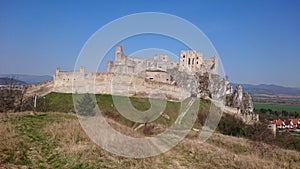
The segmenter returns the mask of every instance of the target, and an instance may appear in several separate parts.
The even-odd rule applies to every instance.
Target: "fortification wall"
[[[41,96],[43,96],[48,94],[52,92],[54,88],[54,81],[52,80],[50,81],[46,81],[41,83],[35,84],[30,85],[25,87],[26,92],[25,93],[25,97],[30,97],[34,95]]]
[[[66,72],[61,72],[65,75],[61,76],[64,80],[60,79],[54,83],[53,92],[72,93],[84,93],[107,94],[128,96],[132,96],[147,97],[150,93],[151,97],[156,97],[160,98],[164,97],[170,100],[181,100],[186,98],[190,96],[190,93],[176,86],[167,83],[163,83],[145,79],[141,77],[124,74],[123,75],[111,73],[91,73],[84,75],[80,78],[74,78],[73,75],[68,74],[64,74]]]
[[[187,68],[192,72],[211,72],[218,68],[217,57],[204,59],[202,54],[195,51],[188,50],[186,51],[181,51],[180,56],[180,62],[168,61],[168,55],[164,54],[155,55],[153,58],[146,58],[126,57],[121,46],[117,46],[115,54],[115,63],[111,61],[108,62],[107,71],[109,72],[101,73],[92,73],[86,74],[84,67],[80,67],[79,71],[72,72],[74,71],[67,72],[61,71],[58,67],[54,76],[54,81],[48,84],[44,84],[39,87],[31,87],[28,93],[32,94],[37,93],[41,94],[53,91],[65,93],[93,93],[116,94],[131,96],[140,94],[147,95],[158,90],[171,98],[175,98],[182,99],[188,97],[189,93],[178,87],[170,84],[171,82],[171,76],[168,72],[168,70],[176,68]],[[203,69],[203,64],[209,67],[209,69]]]

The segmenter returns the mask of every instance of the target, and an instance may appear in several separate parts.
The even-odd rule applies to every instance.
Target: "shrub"
[[[88,116],[94,116],[96,113],[95,109],[96,105],[96,102],[92,99],[91,94],[84,94],[81,99],[78,99],[76,106],[76,110],[79,115]]]

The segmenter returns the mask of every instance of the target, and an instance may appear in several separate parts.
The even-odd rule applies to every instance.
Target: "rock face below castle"
[[[252,98],[248,93],[244,92],[243,93],[243,89],[241,85],[237,85],[235,89],[230,94],[229,92],[226,96],[226,105],[236,110],[230,111],[232,115],[232,113],[234,113],[239,114],[239,115],[245,123],[252,123],[256,121],[259,121],[259,117],[258,114],[254,114],[253,111],[253,103]]]

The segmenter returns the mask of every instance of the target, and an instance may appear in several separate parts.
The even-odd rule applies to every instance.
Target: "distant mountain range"
[[[5,77],[1,77],[0,80],[0,85],[8,85],[12,84],[17,85],[25,85],[27,84],[23,81],[18,80],[11,78]]]
[[[26,84],[28,85],[42,82],[54,79],[51,77],[53,76],[45,75],[32,75],[14,74],[0,74],[0,85],[3,84],[5,84],[13,82],[15,84]]]
[[[247,92],[251,95],[256,96],[262,95],[271,96],[299,96],[300,98],[300,88],[298,88],[286,87],[277,85],[269,84],[271,85],[263,84],[256,85],[248,84],[242,84],[243,88],[243,90]],[[238,84],[232,83],[232,85],[235,89],[235,86]]]

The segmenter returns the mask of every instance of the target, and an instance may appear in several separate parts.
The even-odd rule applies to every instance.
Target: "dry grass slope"
[[[171,150],[158,156],[144,159],[133,159],[116,156],[100,148],[87,137],[74,114],[56,113],[46,113],[33,116],[26,113],[18,113],[14,114],[0,114],[0,168],[101,168],[168,168],[172,169],[193,168],[298,168],[300,164],[300,153],[292,150],[287,150],[261,143],[215,133],[209,140],[203,144],[198,143],[196,138],[198,133],[193,131],[179,144]],[[110,124],[120,131],[128,135],[133,135],[139,137],[144,135],[141,131],[136,132],[130,127],[118,123],[111,119],[107,119]]]

